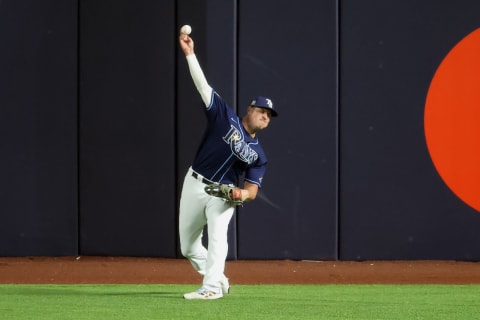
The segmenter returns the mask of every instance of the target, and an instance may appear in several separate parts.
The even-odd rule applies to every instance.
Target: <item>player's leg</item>
[[[180,201],[179,216],[179,235],[182,255],[186,257],[191,263],[195,270],[202,274],[205,274],[207,255],[207,249],[203,246],[202,241],[203,229],[207,221],[204,213],[205,203],[209,196],[203,191],[204,184],[193,178],[190,173],[186,175],[184,182]]]
[[[234,207],[229,206],[226,202],[221,199],[211,198],[207,205],[206,216],[207,214],[208,232],[208,252],[206,270],[203,282],[203,287],[209,290],[220,293],[222,292],[222,284],[226,279],[224,275],[225,263],[228,252],[228,226],[234,212]]]

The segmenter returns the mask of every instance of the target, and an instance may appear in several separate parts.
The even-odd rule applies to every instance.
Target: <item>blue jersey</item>
[[[245,130],[240,119],[233,110],[214,90],[212,93],[211,105],[206,108],[206,114],[208,123],[206,131],[192,166],[193,170],[204,176],[208,180],[221,183],[238,185],[240,175],[244,176],[244,180],[257,185],[261,187],[262,180],[266,169],[267,159],[265,154],[257,138],[252,138]]]

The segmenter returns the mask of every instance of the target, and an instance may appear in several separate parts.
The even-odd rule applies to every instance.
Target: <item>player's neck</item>
[[[248,126],[248,124],[246,120],[244,119],[246,118],[242,118],[242,124],[246,132],[253,138],[255,138],[256,134],[256,130],[254,130]]]

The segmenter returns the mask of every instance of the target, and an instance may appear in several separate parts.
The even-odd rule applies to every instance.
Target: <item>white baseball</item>
[[[180,31],[182,34],[189,35],[191,33],[192,29],[190,25],[185,25],[181,27]]]

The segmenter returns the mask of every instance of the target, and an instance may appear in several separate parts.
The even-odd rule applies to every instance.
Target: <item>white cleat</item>
[[[211,300],[218,299],[223,297],[223,293],[216,293],[212,291],[209,291],[203,288],[200,289],[194,292],[184,294],[184,298],[188,300]]]

